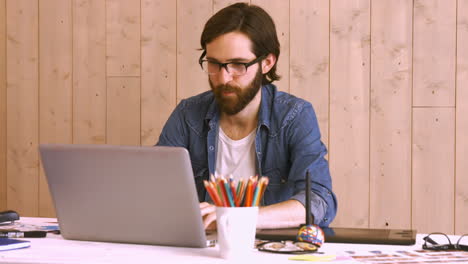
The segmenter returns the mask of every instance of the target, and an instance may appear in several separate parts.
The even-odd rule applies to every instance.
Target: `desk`
[[[7,263],[120,263],[188,263],[192,264],[197,263],[225,263],[226,261],[218,257],[218,248],[183,248],[159,246],[96,242],[68,240],[63,239],[61,235],[48,234],[46,238],[26,238],[32,243],[30,248],[7,251],[0,251],[0,263]],[[353,244],[325,243],[320,250],[326,254],[334,254],[348,250],[362,251],[377,250],[404,250],[421,249],[422,239],[422,235],[417,235],[417,245],[411,246],[364,245]],[[251,259],[250,259],[243,264],[254,263],[270,264],[281,263],[319,263],[317,262],[306,262],[287,260],[293,255],[268,253],[256,251]],[[19,223],[40,224],[57,220],[54,218],[28,218],[22,217]],[[336,261],[327,263],[336,263],[340,264],[351,263],[357,263],[352,261]]]

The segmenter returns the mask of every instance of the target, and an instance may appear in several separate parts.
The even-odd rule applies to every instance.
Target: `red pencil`
[[[227,180],[223,178],[218,180],[218,186],[220,186],[221,191],[223,198],[223,205],[226,207],[230,207],[229,202],[229,198],[228,198],[225,186],[225,181]]]
[[[236,207],[238,207],[239,206],[237,202],[237,197],[235,185],[235,181],[231,181],[230,184],[231,191],[233,200]]]
[[[221,202],[219,197],[214,189],[212,185],[205,180],[204,181],[204,185],[209,194],[216,206],[222,206],[222,202]]]

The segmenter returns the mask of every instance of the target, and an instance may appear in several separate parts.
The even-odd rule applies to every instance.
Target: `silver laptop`
[[[39,146],[42,162],[55,207],[62,236],[67,239],[161,245],[188,247],[205,247],[213,244],[213,239],[207,239],[203,226],[192,169],[187,149],[175,147],[142,147],[99,145],[43,144]]]

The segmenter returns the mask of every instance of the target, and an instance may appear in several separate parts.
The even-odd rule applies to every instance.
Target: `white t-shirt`
[[[231,174],[235,180],[243,178],[247,179],[251,176],[254,176],[256,172],[255,160],[255,129],[247,136],[239,140],[233,140],[226,135],[223,130],[219,127],[216,164],[216,176],[221,176],[229,177]]]

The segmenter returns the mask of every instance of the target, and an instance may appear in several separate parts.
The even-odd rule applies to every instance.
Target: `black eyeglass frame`
[[[460,236],[456,243],[457,244],[452,244],[451,240],[450,239],[445,233],[435,232],[429,234],[423,238],[424,242],[422,246],[423,249],[428,250],[440,251],[451,250],[457,250],[468,251],[468,245],[464,245],[460,244],[460,242],[464,237],[468,237],[468,234],[464,234]],[[432,235],[442,235],[446,237],[448,242],[448,244],[440,244],[435,241],[430,237]],[[427,243],[431,244],[432,245],[428,245]]]
[[[199,59],[199,63],[202,70],[206,72],[207,74],[212,75],[219,73],[221,70],[221,68],[224,68],[227,72],[231,74],[229,71],[227,66],[230,64],[234,64],[243,65],[245,68],[245,73],[241,75],[233,75],[236,76],[241,76],[245,75],[246,72],[247,74],[248,67],[249,67],[257,63],[266,58],[266,55],[264,55],[260,56],[249,62],[245,63],[239,62],[234,62],[222,63],[206,60],[208,59],[202,59],[206,56],[206,51],[203,51],[203,52]],[[219,68],[217,73],[210,73],[204,69],[202,65],[204,61],[218,65],[218,69]]]

